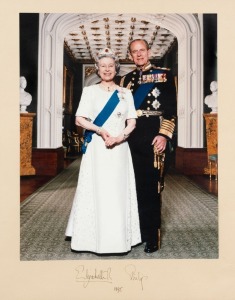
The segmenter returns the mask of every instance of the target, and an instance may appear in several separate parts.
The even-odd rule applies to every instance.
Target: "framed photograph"
[[[64,113],[66,113],[71,114],[72,112],[73,91],[73,86],[74,76],[72,72],[65,66],[64,65],[63,90],[63,103]]]
[[[2,114],[1,123],[10,127],[12,137],[8,149],[9,159],[5,159],[5,151],[3,147],[2,193],[3,197],[1,213],[2,229],[1,262],[2,278],[1,298],[7,300],[25,299],[62,300],[68,298],[72,300],[105,299],[150,299],[230,300],[234,298],[235,253],[233,249],[234,239],[231,228],[235,224],[233,213],[235,206],[232,187],[233,179],[230,156],[234,143],[227,129],[231,127],[235,105],[233,98],[233,77],[227,76],[228,64],[232,69],[233,61],[227,53],[233,45],[234,1],[229,1],[219,9],[219,1],[190,1],[186,2],[169,0],[165,7],[160,0],[136,1],[134,7],[131,1],[114,2],[111,8],[108,0],[92,3],[91,11],[91,1],[66,1],[58,0],[56,6],[48,1],[34,4],[21,0],[22,5],[15,8],[10,1],[4,2],[3,7],[4,14],[0,21],[8,29],[3,37],[11,37],[2,49],[3,69],[12,71],[2,73],[3,95],[7,95],[7,106],[12,115],[11,121],[8,113]],[[41,164],[50,169],[52,165],[65,166],[61,136],[62,123],[60,114],[62,106],[68,120],[72,119],[71,109],[82,84],[86,86],[99,81],[93,62],[87,59],[77,73],[64,64],[63,43],[67,36],[81,52],[88,53],[91,46],[99,47],[99,38],[110,37],[110,46],[117,46],[133,37],[132,32],[137,31],[136,37],[145,36],[163,47],[168,36],[168,31],[173,32],[178,41],[177,61],[179,61],[175,79],[179,92],[177,114],[177,135],[181,134],[177,144],[180,158],[177,163],[183,166],[182,174],[173,171],[165,189],[162,203],[164,222],[162,246],[159,252],[147,254],[143,251],[144,244],[134,248],[129,254],[110,257],[71,251],[70,241],[65,239],[65,229],[78,180],[81,157],[54,177],[19,206],[19,170],[17,152],[19,145],[19,120],[18,86],[19,64],[15,61],[20,59],[20,72],[25,72],[32,82],[34,107],[37,114],[37,121],[34,128],[37,139],[33,151],[35,160],[40,151]],[[219,167],[227,172],[221,172],[219,178],[219,199],[204,192],[204,186],[197,187],[196,183],[190,184],[189,177],[184,174],[189,170],[190,178],[199,176],[199,162],[204,162],[207,147],[198,145],[202,134],[204,96],[208,94],[209,83],[214,79],[210,74],[217,71],[217,39],[208,38],[217,32],[212,26],[214,14],[218,14],[219,43],[219,77],[223,79],[220,88],[222,101],[219,113],[221,134],[219,138],[221,147]],[[56,162],[52,161],[49,166],[45,166],[45,158],[48,152],[56,154]],[[120,76],[136,67],[132,64],[121,65]],[[164,30],[161,39],[156,39],[162,26]],[[2,129],[3,139],[7,140],[8,131]],[[74,92],[72,87],[79,80],[79,89]],[[175,61],[174,57],[169,56],[164,63]],[[204,42],[209,42],[212,54],[206,46]],[[8,55],[11,48],[12,59],[5,59]],[[190,172],[194,163],[197,173]],[[17,39],[22,47],[14,47]],[[154,34],[146,34],[152,28]],[[209,182],[208,187],[214,184],[214,180]],[[1,97],[4,105],[6,97]],[[226,37],[231,42],[225,43]],[[187,169],[184,162],[189,162]]]

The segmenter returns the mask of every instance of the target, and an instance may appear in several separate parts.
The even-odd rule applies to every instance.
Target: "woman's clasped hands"
[[[105,145],[107,148],[111,148],[116,145],[122,142],[123,140],[123,136],[122,134],[118,135],[120,136],[114,137],[109,134],[109,132],[102,128],[100,131],[100,135],[104,141]]]

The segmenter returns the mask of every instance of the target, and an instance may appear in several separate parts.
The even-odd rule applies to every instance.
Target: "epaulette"
[[[123,87],[124,81],[126,76],[122,77],[119,85],[121,86],[119,87]]]

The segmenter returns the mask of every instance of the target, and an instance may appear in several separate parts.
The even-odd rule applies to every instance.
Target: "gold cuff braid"
[[[164,135],[170,138],[172,138],[175,126],[175,120],[173,119],[170,120],[164,119],[161,124],[161,127],[159,133]]]

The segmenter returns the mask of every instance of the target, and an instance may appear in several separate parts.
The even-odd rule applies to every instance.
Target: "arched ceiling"
[[[144,15],[118,14],[107,14],[106,16],[98,15],[92,19],[86,18],[81,22],[72,26],[70,31],[66,35],[64,40],[65,48],[69,54],[75,61],[80,62],[91,61],[100,49],[107,47],[112,48],[116,53],[118,55],[121,62],[128,62],[130,61],[128,53],[128,46],[131,40],[138,38],[144,38],[149,42],[153,59],[162,59],[168,51],[169,52],[176,41],[175,35],[167,29],[153,23],[142,16]],[[158,14],[158,18],[163,20],[165,15]]]
[[[190,14],[167,14],[163,15],[155,14],[143,14],[141,15],[131,15],[142,26],[141,21],[147,21],[146,26],[153,24],[159,26],[159,31],[168,29],[167,33],[171,34],[177,38],[177,44],[174,51],[177,51],[177,88],[178,96],[177,100],[178,114],[177,129],[178,139],[178,146],[185,148],[203,148],[203,142],[203,47],[202,43],[203,39],[203,28],[202,15]],[[84,39],[80,26],[90,24],[90,27],[96,21],[104,22],[106,17],[113,19],[114,15],[106,14],[99,15],[95,14],[40,14],[39,31],[39,60],[38,64],[39,76],[38,84],[37,137],[37,144],[38,148],[56,148],[61,146],[61,123],[63,112],[62,108],[63,98],[63,67],[64,41],[69,42],[71,33],[77,33],[78,42],[84,45]],[[78,50],[85,54],[88,49],[92,56],[93,51],[96,47],[88,48],[88,44],[94,40],[85,42],[86,48]],[[130,35],[122,29],[124,34],[123,38],[127,46]],[[130,15],[126,15],[128,22],[127,28],[131,27],[132,21]],[[116,14],[115,17],[120,17],[120,20],[125,19],[123,15]],[[152,35],[148,34],[146,38],[150,41]],[[105,37],[101,36],[101,40],[107,42]],[[134,32],[133,38],[139,34]],[[145,32],[139,29],[135,32]],[[125,47],[124,54],[128,47]],[[76,59],[79,60],[79,53]],[[94,32],[90,28],[89,32]],[[121,28],[121,21],[119,25]],[[155,54],[153,46],[152,49]]]

